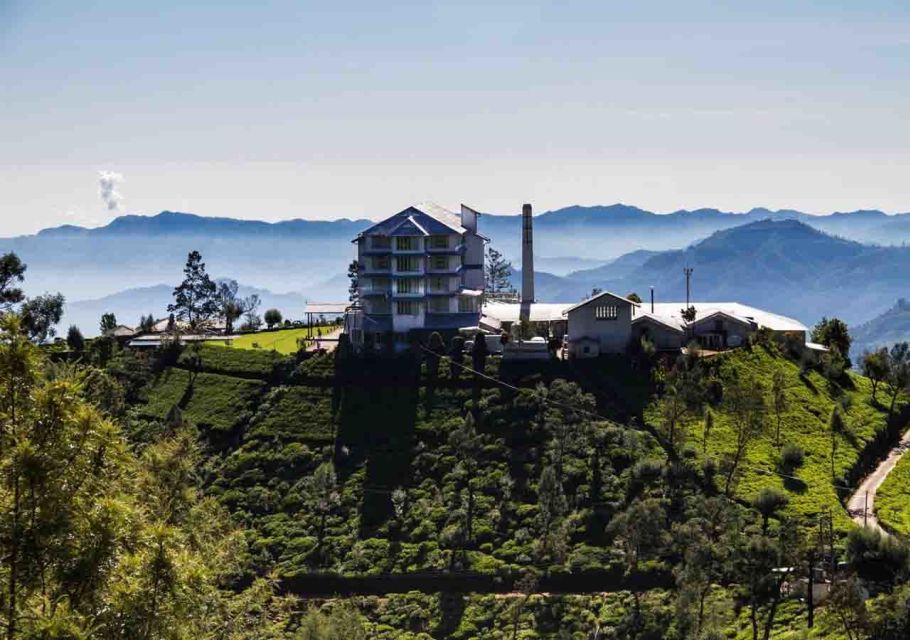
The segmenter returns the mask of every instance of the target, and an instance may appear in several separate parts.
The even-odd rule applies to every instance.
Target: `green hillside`
[[[910,538],[910,456],[904,455],[898,462],[876,493],[875,506],[877,516],[882,525],[890,531]]]
[[[489,637],[565,637],[602,627],[620,639],[623,627],[644,616],[655,629],[678,628],[675,590],[682,584],[686,541],[705,509],[719,509],[731,551],[714,579],[722,584],[753,536],[783,535],[785,521],[807,529],[830,510],[839,537],[851,528],[837,485],[846,485],[867,445],[885,425],[886,410],[871,403],[868,381],[853,374],[835,383],[783,356],[775,347],[753,347],[696,362],[706,389],[704,406],[685,416],[677,457],[671,454],[662,421],[668,361],[654,370],[621,357],[581,363],[551,362],[503,366],[497,358],[487,361],[487,374],[504,381],[469,378],[443,361],[435,384],[427,367],[410,356],[338,360],[333,357],[283,358],[273,352],[209,346],[183,354],[151,380],[140,414],[162,421],[175,405],[199,430],[208,452],[200,470],[205,492],[219,501],[247,531],[250,574],[274,572],[292,592],[322,597],[351,592],[341,600],[361,611],[372,638],[474,638],[483,628]],[[748,446],[727,500],[724,461],[734,448],[736,419],[728,398],[740,380],[763,392],[767,405],[775,371],[783,382],[787,408],[781,413],[781,446],[775,442],[776,415],[768,408],[761,431]],[[706,591],[715,626],[731,637],[752,637],[737,587],[717,587]],[[788,500],[764,534],[758,514],[746,506],[766,488],[778,488]],[[777,627],[781,632],[802,628],[805,605],[785,600],[778,609]],[[780,451],[789,444],[805,451],[803,465],[784,471]],[[836,407],[845,417],[833,450],[829,421]],[[838,637],[822,613],[814,637]],[[548,596],[523,596],[527,579]],[[713,414],[713,431],[703,440],[706,413]]]

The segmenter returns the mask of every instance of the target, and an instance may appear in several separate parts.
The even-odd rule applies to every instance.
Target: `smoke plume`
[[[123,180],[123,176],[119,173],[108,171],[99,171],[99,195],[109,211],[118,210],[123,196],[117,191],[117,187]]]

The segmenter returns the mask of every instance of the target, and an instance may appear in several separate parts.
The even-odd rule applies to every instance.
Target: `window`
[[[465,296],[460,296],[458,299],[458,308],[460,313],[474,313],[478,311],[478,298]]]
[[[445,297],[438,297],[434,298],[429,298],[428,311],[432,313],[450,313],[450,305],[449,298]]]
[[[431,249],[444,249],[448,248],[448,237],[444,235],[435,235],[430,237],[429,241]]]
[[[372,265],[374,270],[388,270],[390,267],[390,260],[388,256],[382,256],[378,257],[372,257]]]
[[[381,278],[370,278],[370,290],[373,292],[388,292],[390,289],[390,280],[386,276]]]
[[[449,291],[449,279],[442,277],[431,277],[429,280],[429,286],[431,291],[436,292],[445,292]]]
[[[396,258],[396,263],[397,271],[402,272],[417,272],[419,268],[418,258],[415,256],[401,256]]]
[[[447,256],[431,256],[430,259],[430,267],[432,270],[443,271],[448,270],[449,262]]]
[[[372,299],[367,301],[367,313],[374,314],[391,314],[391,308],[390,303],[386,300],[374,300]]]
[[[386,236],[371,236],[371,247],[374,249],[390,249],[391,245],[391,239]]]
[[[396,292],[400,294],[408,294],[419,293],[420,289],[420,278],[403,278],[397,280]]]
[[[595,307],[595,319],[600,320],[616,320],[618,317],[618,306],[614,305],[599,305]]]
[[[411,251],[417,249],[417,238],[408,236],[403,237],[396,237],[396,250],[403,251]]]
[[[418,315],[419,306],[416,301],[398,301],[396,304],[396,311],[398,315],[414,316]]]

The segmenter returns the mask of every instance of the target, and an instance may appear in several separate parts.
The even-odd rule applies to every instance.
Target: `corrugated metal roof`
[[[803,332],[807,330],[806,326],[794,319],[735,302],[694,302],[690,303],[696,310],[696,322],[718,313],[722,313],[745,322],[754,322],[759,328],[765,327],[774,331],[784,331]],[[655,304],[653,314],[651,310],[651,304],[643,303],[640,310],[646,315],[660,319],[663,323],[685,329],[686,324],[680,314],[686,306],[685,302],[664,302]]]
[[[318,314],[322,313],[337,314],[345,313],[350,304],[351,303],[340,303],[335,302],[331,303],[307,303],[304,312]]]
[[[491,302],[483,305],[483,315],[497,319],[501,322],[519,322],[524,306],[528,311],[528,320],[532,322],[543,322],[562,321],[566,320],[564,313],[573,304],[561,303],[531,303],[524,305],[520,303],[509,303]]]

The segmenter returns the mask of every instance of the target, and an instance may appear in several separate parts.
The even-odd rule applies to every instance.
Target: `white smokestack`
[[[534,302],[534,275],[533,252],[533,235],[532,206],[529,204],[524,204],[522,210],[522,282],[521,301],[528,303]]]

